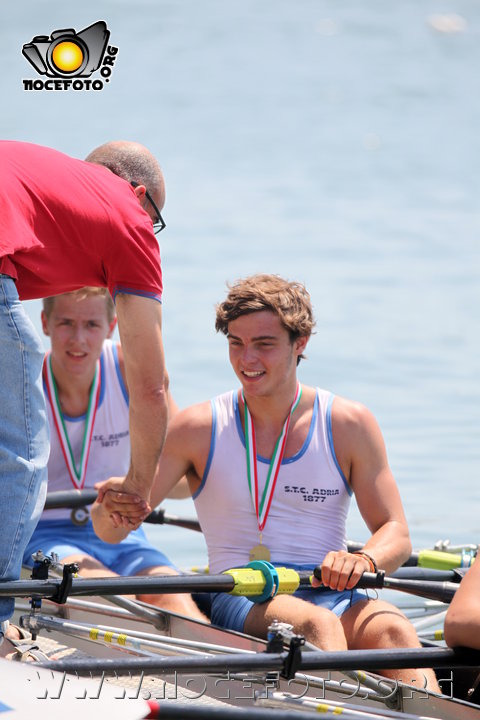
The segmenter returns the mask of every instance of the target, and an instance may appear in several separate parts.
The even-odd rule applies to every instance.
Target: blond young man
[[[44,299],[41,319],[44,333],[51,339],[51,349],[44,361],[44,386],[51,439],[51,450],[48,466],[48,490],[53,491],[92,487],[112,476],[124,476],[130,464],[129,403],[123,355],[121,345],[110,341],[116,322],[114,306],[107,289],[87,287],[77,291]],[[78,562],[81,575],[88,577],[104,577],[110,575],[135,575],[178,574],[170,560],[148,542],[142,529],[137,529],[118,545],[106,544],[95,535],[87,507],[71,510],[45,510],[24,554],[24,564],[32,565],[32,554],[40,549],[46,554],[56,553],[63,563]],[[205,619],[189,595],[143,595],[139,598],[163,608],[201,619]],[[170,394],[169,409],[172,417],[178,410]]]
[[[275,619],[291,623],[295,630],[322,649],[420,647],[414,628],[399,610],[383,600],[372,600],[354,587],[363,573],[378,567],[390,572],[398,568],[411,552],[409,533],[398,490],[389,466],[382,434],[373,415],[363,406],[321,389],[299,384],[296,367],[302,359],[314,325],[310,298],[304,286],[272,275],[255,275],[234,283],[225,301],[217,307],[216,328],[228,337],[230,361],[242,387],[180,412],[171,422],[151,497],[158,503],[186,473],[208,548],[210,573],[246,565],[251,559],[266,559],[277,565],[309,570],[321,563],[323,590],[298,592],[293,596],[277,596],[265,603],[254,604],[246,598],[217,594],[212,603],[212,623],[265,638],[269,624]],[[97,532],[112,540],[128,531],[121,515],[133,515],[135,503],[129,497],[107,492],[98,506]],[[361,553],[347,552],[345,523],[352,494],[371,533]],[[384,674],[435,691],[439,690],[433,671],[401,670]],[[112,529],[112,518],[118,529]]]

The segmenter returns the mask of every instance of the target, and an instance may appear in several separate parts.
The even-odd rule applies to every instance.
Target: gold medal
[[[89,510],[85,507],[80,507],[72,510],[71,515],[71,519],[72,523],[78,526],[83,526],[88,522],[89,518]]]
[[[260,543],[252,548],[249,554],[249,560],[252,561],[257,560],[270,561],[271,557],[269,549],[264,545]]]

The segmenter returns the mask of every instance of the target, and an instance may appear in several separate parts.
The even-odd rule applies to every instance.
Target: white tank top
[[[95,419],[84,487],[91,487],[97,482],[107,479],[112,476],[121,476],[127,473],[130,461],[129,422],[128,395],[119,367],[117,345],[106,339],[100,359],[101,367],[101,384],[98,408]],[[46,398],[47,414],[50,429],[51,449],[48,464],[48,491],[71,490],[75,487],[70,478],[60,444],[48,395],[44,386]],[[85,425],[85,415],[73,418],[63,415],[65,424],[77,467],[80,459]],[[54,520],[71,518],[71,509],[54,509],[43,512],[41,520]]]
[[[310,428],[303,446],[296,455],[283,459],[274,493],[269,515],[262,534],[262,542],[269,548],[273,564],[318,565],[330,550],[346,549],[346,520],[352,492],[335,456],[331,426],[331,409],[334,396],[327,391],[317,388]],[[244,432],[239,413],[237,391],[231,391],[212,400],[212,430],[210,451],[201,484],[194,496],[195,505],[208,547],[210,572],[215,573],[248,564],[250,550],[259,543],[258,524],[248,486]],[[270,461],[257,455],[258,468],[259,498],[263,492]]]

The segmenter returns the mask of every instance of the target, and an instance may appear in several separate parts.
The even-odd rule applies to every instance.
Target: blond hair
[[[315,323],[310,296],[304,285],[300,282],[288,281],[277,275],[261,274],[257,274],[235,281],[232,285],[227,284],[229,291],[225,300],[216,306],[216,315],[215,328],[224,334],[228,335],[228,323],[243,315],[266,310],[275,313],[279,318],[282,325],[288,332],[292,343],[299,337],[309,337],[312,333]],[[299,359],[305,356],[300,355]]]
[[[103,287],[84,287],[74,291],[65,293],[61,295],[72,297],[79,301],[80,301],[88,297],[103,296],[105,299],[105,306],[109,325],[114,319],[116,314],[114,304],[108,289]],[[55,300],[59,295],[43,298],[42,303],[45,315],[49,318],[53,310]]]

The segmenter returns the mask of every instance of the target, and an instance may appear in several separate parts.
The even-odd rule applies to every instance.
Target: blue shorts
[[[134,575],[147,568],[161,566],[175,567],[165,555],[154,548],[148,541],[144,532],[141,528],[130,533],[124,540],[117,544],[111,544],[103,541],[95,534],[91,520],[82,526],[74,525],[69,519],[63,520],[40,521],[24,553],[23,562],[27,567],[33,567],[32,554],[40,550],[47,556],[54,552],[58,555],[60,560],[71,555],[81,553],[89,555],[97,560],[110,570],[119,575],[125,576]]]
[[[246,618],[254,603],[245,596],[234,596],[223,593],[212,594],[211,623],[223,628],[243,632]],[[317,590],[307,588],[296,591],[293,596],[330,610],[339,617],[354,604],[360,601],[368,599],[368,595],[360,590],[348,590],[340,592],[332,590]],[[301,566],[292,566],[297,570],[313,570],[313,567]]]

